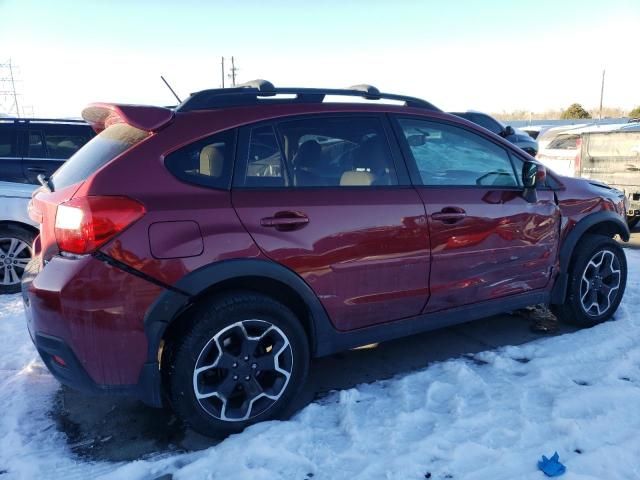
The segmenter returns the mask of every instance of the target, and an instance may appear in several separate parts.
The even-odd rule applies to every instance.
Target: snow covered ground
[[[539,340],[519,347],[508,347],[434,364],[413,373],[335,393],[306,407],[290,421],[259,424],[204,451],[185,454],[167,454],[129,463],[87,462],[72,455],[63,434],[58,432],[49,413],[58,385],[40,362],[28,336],[18,295],[0,298],[0,479],[77,478],[152,479],[171,472],[176,479],[371,479],[545,479],[535,465],[540,456],[558,451],[568,470],[563,479],[640,479],[640,268],[640,251],[627,250],[630,271],[627,291],[615,321],[574,333]]]

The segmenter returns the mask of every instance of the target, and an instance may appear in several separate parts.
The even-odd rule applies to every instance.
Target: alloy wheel
[[[0,240],[0,285],[5,286],[9,286],[18,284],[23,276],[24,271],[32,256],[32,251],[30,245],[26,242],[17,238],[2,237]]]
[[[288,338],[280,328],[265,320],[252,319],[237,322],[223,329],[208,341],[198,356],[193,373],[193,387],[196,398],[202,408],[210,415],[220,420],[232,422],[246,421],[263,413],[276,403],[285,391],[291,375],[293,366],[293,352]]]
[[[594,317],[602,315],[608,311],[615,300],[619,290],[621,278],[621,273],[620,262],[614,253],[608,250],[601,250],[594,254],[588,263],[581,278],[580,291],[580,299],[582,307],[587,315]]]

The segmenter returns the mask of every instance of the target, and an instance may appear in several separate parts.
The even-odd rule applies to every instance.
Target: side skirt
[[[368,344],[391,340],[407,336],[480,319],[533,305],[549,303],[550,295],[549,291],[534,291],[498,299],[455,308],[446,311],[424,314],[392,322],[347,332],[341,332],[321,322],[316,322],[317,335],[316,342],[316,356],[320,357]]]

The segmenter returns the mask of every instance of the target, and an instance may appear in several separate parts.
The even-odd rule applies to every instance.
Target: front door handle
[[[462,208],[456,207],[445,207],[439,212],[431,214],[431,218],[436,221],[440,221],[447,224],[452,224],[463,220],[466,216],[466,212]]]
[[[272,217],[262,218],[260,222],[261,226],[274,228],[281,231],[289,231],[298,229],[306,226],[309,222],[309,218],[304,213],[287,211],[276,212]]]
[[[43,168],[33,167],[27,167],[27,169],[29,172],[40,173],[46,173],[47,171],[47,170]]]

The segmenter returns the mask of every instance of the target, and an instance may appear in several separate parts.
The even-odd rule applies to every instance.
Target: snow
[[[626,294],[614,321],[586,330],[476,354],[429,365],[416,372],[338,392],[309,405],[289,421],[258,424],[206,450],[184,454],[169,454],[128,463],[88,462],[74,456],[48,413],[58,386],[37,357],[26,330],[19,296],[0,298],[0,467],[0,478],[66,478],[152,479],[169,472],[177,479],[309,479],[312,473],[314,479],[423,479],[428,471],[433,479],[545,479],[535,465],[543,454],[550,456],[557,450],[567,469],[564,479],[640,479],[640,317],[636,313],[640,299],[640,251],[627,250],[630,272]]]

